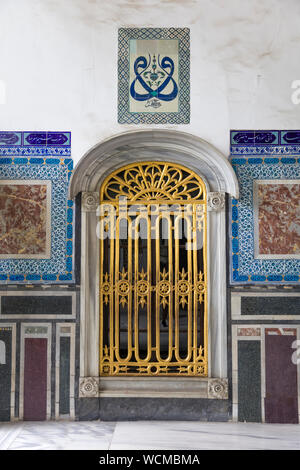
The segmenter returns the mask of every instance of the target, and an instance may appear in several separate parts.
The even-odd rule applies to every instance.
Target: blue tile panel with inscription
[[[248,156],[258,156],[262,155],[277,156],[291,154],[300,154],[300,130],[232,130],[230,135],[231,155]]]
[[[231,199],[230,216],[230,284],[300,284],[300,258],[283,259],[260,259],[254,257],[254,218],[253,195],[253,181],[258,180],[300,180],[300,131],[276,130],[231,130],[231,163],[236,173],[239,182],[240,192],[239,200]]]
[[[188,124],[190,120],[190,32],[188,28],[119,28],[118,74],[118,123],[123,124]],[[160,57],[159,52],[151,58],[149,54],[138,57],[135,62],[134,68],[135,78],[130,82],[130,44],[131,40],[173,40],[178,42],[178,83],[173,79],[174,63],[170,57]],[[138,100],[148,99],[149,112],[130,111],[130,96]],[[158,111],[161,104],[160,99],[167,101],[174,99],[178,96],[178,111]],[[153,81],[156,83],[153,88]]]
[[[43,283],[73,283],[73,277],[73,201],[68,199],[68,187],[73,168],[73,161],[71,157],[71,132],[48,132],[0,131],[0,180],[51,180],[51,256],[47,259],[19,259],[9,258],[0,260],[0,283],[28,283],[32,284]]]

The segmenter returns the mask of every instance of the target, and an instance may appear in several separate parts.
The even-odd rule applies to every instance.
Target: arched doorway
[[[197,174],[181,165],[164,162],[137,162],[118,169],[106,178],[100,189],[99,223],[100,253],[100,284],[99,291],[100,313],[100,376],[207,376],[208,370],[207,288],[206,219],[206,186]]]
[[[235,174],[228,160],[210,144],[192,135],[176,131],[158,130],[152,131],[142,130],[118,135],[106,140],[93,148],[82,158],[74,171],[70,185],[71,198],[77,197],[77,204],[81,209],[80,350],[80,373],[79,396],[83,399],[90,397],[133,396],[153,396],[213,398],[227,399],[227,326],[226,269],[226,239],[225,194],[238,198],[238,186]],[[100,192],[110,178],[127,169],[136,167],[137,163],[143,166],[151,165],[158,166],[161,174],[166,165],[179,169],[197,180],[204,196],[194,206],[205,206],[206,244],[203,257],[206,261],[206,268],[201,271],[205,274],[205,300],[202,304],[207,314],[202,314],[203,324],[199,330],[207,337],[207,342],[199,340],[199,345],[204,347],[203,361],[204,369],[196,369],[196,361],[186,366],[193,370],[192,376],[178,374],[179,369],[170,374],[163,374],[163,365],[157,354],[159,341],[148,341],[149,330],[155,336],[161,328],[148,329],[144,333],[145,354],[140,357],[149,359],[145,377],[137,371],[125,371],[120,374],[120,368],[109,354],[108,369],[101,363],[110,347],[120,344],[120,333],[114,329],[114,343],[105,343],[99,331],[103,331],[100,297],[103,293],[106,272],[99,268],[105,264],[101,254],[101,245],[96,235],[99,224],[99,215]],[[149,316],[162,317],[162,313],[154,306],[161,277],[141,279],[148,269],[147,263],[138,267],[137,277],[132,277],[135,260],[131,259],[131,285],[128,278],[128,263],[124,265],[126,283],[121,283],[122,270],[119,257],[119,265],[114,267],[114,279],[105,287],[114,290],[114,304],[111,308],[115,319],[116,295],[122,307],[121,287],[132,294],[132,300],[138,291],[137,282],[145,280],[150,284],[139,282],[139,288],[149,289],[154,300],[146,305],[151,306],[151,315],[145,304],[144,323]],[[140,334],[139,328],[134,328],[134,322],[128,334],[128,325],[122,333],[125,349],[119,352],[120,361],[128,359],[128,337],[131,349],[137,345],[134,335]],[[175,321],[170,334],[169,323],[165,321],[168,339],[164,360],[168,359],[169,345],[176,346]],[[194,277],[191,284],[182,283],[183,289],[187,287],[195,294],[196,282]],[[197,329],[188,329],[184,341],[188,344],[188,335],[199,334]],[[173,272],[182,273],[183,266],[174,267],[175,254],[172,254]],[[173,297],[173,320],[175,315],[174,294],[176,290],[173,277],[171,284]],[[151,263],[156,273],[157,264],[154,259]],[[131,315],[133,319],[136,311],[131,307]],[[177,285],[185,279],[177,278]],[[169,291],[166,283],[164,287],[169,296]],[[163,265],[158,274],[163,274]],[[149,347],[154,348],[149,356]],[[170,311],[167,307],[167,319]],[[135,246],[135,239],[130,243]],[[192,348],[197,346],[192,341]],[[182,367],[177,363],[175,367]],[[144,363],[137,366],[144,367]]]

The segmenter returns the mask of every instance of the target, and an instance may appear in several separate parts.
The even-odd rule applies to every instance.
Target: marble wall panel
[[[70,415],[70,337],[60,337],[60,356],[59,379],[59,414],[61,415],[65,414]]]
[[[255,258],[272,259],[296,258],[300,256],[300,184],[296,181],[286,181],[274,180],[264,181],[258,180],[254,182],[254,218]]]
[[[53,408],[52,399],[53,384],[52,380],[54,376],[53,371],[53,361],[55,351],[52,349],[53,345],[52,324],[50,323],[38,322],[22,322],[20,330],[20,343],[19,402],[19,414],[18,418],[22,420],[40,420],[51,419],[52,412]]]
[[[24,420],[33,421],[42,421],[46,419],[47,411],[47,340],[46,338],[25,338],[24,365]]]
[[[247,323],[241,324],[232,325],[232,363],[233,377],[232,382],[233,404],[233,421],[257,421],[277,423],[298,423],[300,419],[300,374],[299,345],[300,331],[299,322],[295,324],[288,323],[282,324],[251,324]]]
[[[242,328],[238,328],[237,336],[259,336],[261,335],[261,329],[258,327],[254,328],[248,327],[240,327]]]
[[[242,316],[249,315],[253,316],[258,315],[267,315],[272,316],[289,315],[300,316],[300,296],[296,297],[283,295],[283,296],[257,296],[247,297],[245,293],[241,298],[241,306],[240,313]]]
[[[297,366],[293,363],[292,358],[293,351],[292,346],[297,337],[296,330],[291,328],[281,332],[279,329],[271,329],[266,329],[265,345],[266,349],[266,386],[265,409],[265,421],[271,423],[298,423],[298,401],[297,378]]]
[[[56,323],[56,349],[54,357],[55,365],[55,382],[54,386],[55,404],[54,408],[55,419],[75,419],[75,391],[76,381],[75,377],[76,373],[75,356],[75,323]]]
[[[34,181],[26,182],[2,180],[0,183],[0,258],[50,258],[51,236],[50,228],[51,182],[47,181],[40,182]]]
[[[3,327],[2,328],[0,324],[0,391],[0,421],[10,421],[11,417],[11,392],[12,358],[12,327]]]
[[[261,346],[259,341],[252,341],[245,340],[241,341],[238,341],[238,421],[257,422],[261,422],[261,350]]]
[[[130,398],[104,397],[99,399],[94,399],[94,410],[92,416],[97,416],[97,400],[100,405],[99,415],[101,420],[106,421],[159,420],[167,419],[165,420],[210,421],[228,421],[229,415],[228,400],[209,399],[175,398],[146,398],[138,397]],[[91,399],[80,399],[83,400],[93,400]],[[88,416],[83,414],[84,417]]]
[[[33,316],[56,315],[73,316],[73,307],[72,303],[74,302],[72,295],[57,295],[57,293],[52,293],[52,295],[47,295],[47,292],[43,292],[44,295],[25,295],[6,295],[0,296],[1,316]]]

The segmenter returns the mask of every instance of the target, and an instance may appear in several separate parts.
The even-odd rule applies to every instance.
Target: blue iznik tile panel
[[[0,259],[0,283],[4,284],[15,283],[73,283],[73,201],[68,199],[68,187],[73,167],[73,162],[71,156],[71,132],[23,132],[0,131],[0,181],[2,194],[13,194],[7,207],[12,206],[11,213],[15,216],[13,209],[15,194],[29,194],[28,190],[36,185],[42,192],[44,185],[49,199],[45,205],[45,211],[39,219],[43,221],[46,215],[45,228],[51,232],[46,236],[50,243],[50,251],[44,257],[43,254],[31,256],[30,246],[28,254],[15,256],[7,251],[8,255],[2,248]],[[36,190],[31,193],[37,195]],[[6,209],[1,205],[2,210]]]
[[[118,123],[123,124],[186,124],[190,122],[190,36],[188,28],[120,28],[119,33],[118,76]]]
[[[299,232],[298,216],[299,212],[300,170],[300,131],[295,130],[289,131],[260,130],[256,131],[233,130],[231,134],[231,163],[236,173],[240,188],[240,199],[231,199],[230,216],[230,284],[300,284]],[[291,244],[291,251],[286,254],[282,248],[282,239],[286,235],[287,249]],[[285,221],[282,225],[278,224],[277,211],[282,206],[281,214]],[[268,239],[269,225],[271,237],[273,241]],[[279,227],[279,234],[276,242],[276,231]]]
[[[251,155],[275,155],[300,154],[300,130],[274,130],[231,130],[231,155],[242,155],[246,156]]]

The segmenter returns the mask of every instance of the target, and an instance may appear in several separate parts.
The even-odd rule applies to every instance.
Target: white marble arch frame
[[[227,378],[227,333],[226,310],[226,228],[224,194],[228,193],[235,198],[239,198],[239,190],[236,176],[228,160],[210,144],[199,138],[190,134],[171,130],[138,130],[117,135],[98,144],[85,154],[75,168],[70,184],[70,196],[73,200],[77,194],[82,193],[81,218],[81,290],[80,313],[80,377],[99,377],[99,244],[96,235],[97,218],[96,213],[99,190],[105,178],[113,171],[127,164],[146,161],[172,162],[180,164],[193,171],[203,179],[208,193],[208,200],[212,201],[208,210],[208,308],[209,330],[209,377]],[[211,295],[213,285],[214,295]]]

